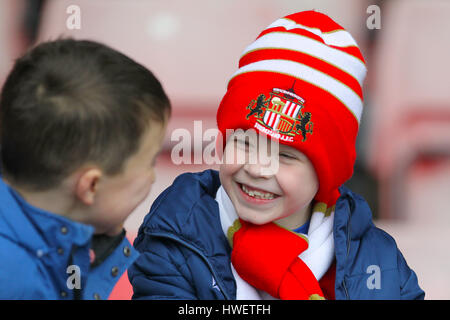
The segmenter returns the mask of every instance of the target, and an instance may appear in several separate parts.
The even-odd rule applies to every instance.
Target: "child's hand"
[[[240,276],[247,282],[258,289],[266,291],[275,298],[288,299],[302,299],[315,298],[314,294],[324,297],[317,282],[312,273],[304,263],[297,257],[300,253],[307,249],[308,245],[306,238],[279,226],[272,222],[264,225],[256,225],[240,220],[241,227],[231,235],[233,240],[233,248],[231,258],[234,267]],[[234,225],[235,229],[239,225]]]

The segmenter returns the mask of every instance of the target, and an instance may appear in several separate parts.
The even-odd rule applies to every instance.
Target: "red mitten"
[[[315,298],[315,294],[323,297],[319,284],[310,270],[298,257],[300,253],[307,249],[308,243],[306,239],[300,235],[283,228],[274,223],[270,223],[262,225],[256,225],[240,220],[241,227],[234,234],[230,234],[233,240],[233,247],[231,258],[234,267],[242,279],[256,288],[265,291],[276,298],[285,299],[306,299]]]

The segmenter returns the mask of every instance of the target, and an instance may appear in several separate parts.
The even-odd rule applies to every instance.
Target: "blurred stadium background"
[[[162,154],[157,163],[157,180],[147,200],[139,206],[126,222],[128,236],[132,239],[154,199],[182,172],[203,170],[212,166],[204,165],[174,165],[170,156],[174,142],[170,139],[172,130],[183,128],[193,132],[194,120],[202,120],[203,131],[215,127],[215,113],[229,78],[236,69],[240,54],[262,29],[278,18],[297,11],[313,9],[330,15],[353,35],[365,56],[368,72],[364,90],[365,106],[357,143],[358,154],[354,177],[346,184],[366,198],[372,208],[376,224],[395,238],[408,263],[416,272],[427,299],[450,299],[450,155],[450,40],[450,1],[442,0],[275,0],[170,0],[164,1],[128,0],[0,0],[0,84],[1,86],[15,59],[36,43],[64,36],[100,41],[130,56],[147,67],[160,79],[172,102],[173,112]],[[80,29],[70,29],[66,23],[72,13],[68,8],[75,4],[80,10]],[[369,29],[367,22],[374,13],[367,8],[376,4],[380,9],[380,29]],[[126,277],[122,277],[120,285],[110,298],[128,298],[130,290]]]

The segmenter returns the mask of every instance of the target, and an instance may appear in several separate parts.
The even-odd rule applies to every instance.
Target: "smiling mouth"
[[[255,198],[253,199],[268,200],[272,200],[279,197],[280,196],[270,192],[264,191],[260,189],[256,189],[247,185],[239,183],[238,185],[243,192],[250,197]]]

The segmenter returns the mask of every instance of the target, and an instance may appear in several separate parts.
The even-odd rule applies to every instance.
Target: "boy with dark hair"
[[[349,33],[326,15],[311,10],[293,14],[277,20],[265,29],[241,56],[238,69],[230,81],[217,113],[218,127],[224,139],[223,161],[218,172],[212,170],[181,175],[157,198],[141,227],[134,245],[142,254],[128,271],[134,290],[134,298],[162,299],[419,299],[424,297],[414,272],[410,269],[393,239],[373,224],[367,203],[359,196],[341,185],[352,175],[355,158],[355,143],[363,104],[362,85],[366,72],[365,62],[356,43]],[[251,156],[256,153],[263,156],[268,146],[264,139],[271,141],[267,159]],[[257,140],[248,135],[249,131],[258,135]]]
[[[154,162],[161,147],[170,113],[170,103],[160,83],[149,70],[117,51],[96,42],[65,39],[40,44],[18,59],[8,77],[1,92],[0,109],[1,158],[3,179],[0,184],[0,299],[106,299],[122,273],[128,268],[138,255],[126,239],[123,223],[132,211],[146,198],[154,181]]]

